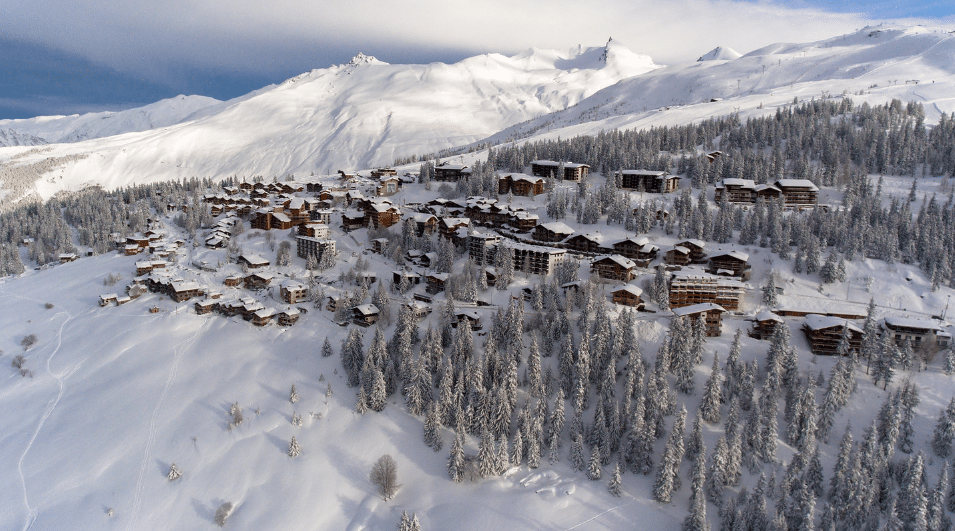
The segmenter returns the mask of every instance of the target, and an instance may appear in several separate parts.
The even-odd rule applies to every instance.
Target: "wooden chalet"
[[[470,224],[470,219],[463,217],[445,217],[440,220],[438,225],[439,227],[440,233],[443,237],[451,239],[457,243],[458,235],[456,234],[459,229],[467,229]]]
[[[695,264],[702,264],[708,262],[704,250],[705,246],[705,242],[697,239],[688,239],[690,240],[685,240],[676,244],[678,246],[683,247],[689,250],[689,255],[690,263]]]
[[[74,261],[78,259],[78,255],[74,253],[61,253],[58,255],[58,259],[61,264],[70,262]]]
[[[674,272],[671,276],[669,290],[670,308],[676,308],[705,303],[711,303],[716,304],[728,311],[739,311],[744,291],[744,287],[742,283],[735,279],[713,275],[689,269]]]
[[[659,247],[650,243],[646,237],[629,237],[612,244],[612,251],[627,258],[636,261],[638,266],[646,267],[650,261],[656,259],[659,251]]]
[[[531,162],[531,171],[532,175],[540,177],[552,177],[559,180],[578,182],[586,178],[589,172],[590,166],[586,164],[575,163],[571,162],[559,162],[547,160],[536,160]]]
[[[195,297],[204,295],[204,292],[198,283],[191,281],[173,281],[171,284],[171,290],[170,297],[177,302],[183,302]]]
[[[274,277],[271,273],[257,272],[249,275],[244,278],[244,285],[246,289],[254,290],[267,288]]]
[[[280,288],[280,296],[282,300],[289,304],[295,304],[301,301],[309,299],[309,289],[306,285],[290,280],[286,280],[281,283]]]
[[[388,176],[380,179],[376,189],[376,194],[380,197],[392,196],[398,192],[401,184],[399,178],[396,176]]]
[[[237,275],[233,275],[226,278],[223,282],[224,285],[230,287],[237,287],[243,281],[243,277]]]
[[[342,229],[347,232],[365,227],[367,223],[366,220],[366,216],[364,212],[356,210],[345,210],[342,214]]]
[[[611,296],[614,303],[632,307],[642,308],[644,304],[642,300],[642,289],[632,284],[626,284],[611,291]]]
[[[448,273],[434,273],[426,275],[427,286],[426,291],[431,294],[436,294],[445,290],[446,283],[450,276]]]
[[[675,175],[671,175],[664,171],[640,170],[623,170],[617,173],[621,180],[621,188],[631,190],[638,190],[643,192],[660,194],[673,192],[679,187],[679,177]]]
[[[415,223],[415,232],[417,237],[427,236],[433,234],[436,229],[438,224],[438,219],[434,214],[420,213],[414,213],[409,216],[411,220]]]
[[[388,202],[380,201],[382,202],[371,202],[366,206],[365,213],[370,224],[376,228],[383,227],[390,227],[400,222],[401,216],[400,210],[392,204]]]
[[[548,243],[555,243],[560,242],[573,235],[575,231],[570,227],[562,222],[557,221],[538,225],[534,229],[532,237],[535,240]]]
[[[434,166],[434,180],[441,182],[456,182],[463,177],[470,177],[472,171],[468,166],[461,164],[453,164],[446,162],[442,162]]]
[[[756,202],[755,181],[750,179],[734,178],[722,179],[722,182],[715,185],[715,194],[714,201],[717,205],[722,202],[724,195],[727,202],[737,204],[751,204]]]
[[[201,315],[212,313],[217,303],[213,300],[209,299],[203,299],[205,300],[197,301],[194,305],[196,314]]]
[[[410,286],[420,285],[423,276],[413,271],[393,271],[393,284],[398,287],[404,280]]]
[[[413,316],[418,319],[422,319],[428,315],[432,312],[431,306],[425,303],[418,300],[413,300],[403,303],[410,311]]]
[[[252,254],[244,255],[246,254],[238,256],[238,263],[245,266],[249,269],[255,269],[270,266],[270,261],[257,254]]]
[[[602,235],[594,233],[588,233],[586,234],[579,234],[569,237],[564,241],[564,245],[567,249],[583,253],[599,254],[608,250],[603,247],[604,239]]]
[[[780,179],[774,182],[774,186],[780,190],[784,201],[784,206],[792,208],[810,208],[815,206],[818,201],[818,194],[819,190],[817,186],[807,179]]]
[[[862,329],[842,318],[814,314],[806,315],[802,329],[810,345],[811,351],[818,355],[837,355],[839,345],[846,333],[848,341],[848,351],[860,352],[864,333]]]
[[[674,315],[678,317],[684,317],[693,322],[703,315],[705,322],[705,329],[707,337],[717,337],[721,335],[722,315],[726,310],[717,304],[711,303],[703,303],[694,305],[677,308],[672,310]]]
[[[544,178],[536,176],[531,176],[521,173],[512,173],[499,178],[498,183],[498,194],[503,195],[512,194],[516,196],[521,196],[532,197],[544,193]]]
[[[739,251],[732,251],[725,253],[710,257],[708,271],[714,274],[731,276],[740,278],[744,280],[749,280],[751,273],[751,267],[748,263],[749,254]]]
[[[274,308],[262,308],[252,313],[249,320],[256,326],[265,326],[272,322],[275,317],[277,312]]]
[[[301,311],[296,308],[289,308],[279,312],[276,316],[277,323],[281,326],[285,326],[286,327],[294,325],[299,319],[301,315]]]
[[[684,266],[690,264],[690,250],[685,247],[677,245],[665,253],[664,257],[664,261],[667,265]]]
[[[470,310],[460,309],[455,311],[455,319],[451,323],[452,327],[456,327],[465,320],[469,321],[472,330],[480,330],[482,326],[479,312],[475,310]]]
[[[609,255],[600,257],[594,259],[591,264],[591,274],[603,279],[620,281],[626,283],[635,278],[635,272],[636,264],[632,261],[620,255]]]
[[[753,327],[749,334],[753,338],[761,340],[771,339],[776,330],[777,326],[785,326],[783,319],[778,315],[768,310],[764,310],[756,314],[753,319]]]
[[[539,224],[539,216],[523,210],[517,210],[507,213],[506,216],[507,224],[519,232],[530,232]]]
[[[117,294],[113,293],[108,294],[100,295],[99,300],[99,306],[104,307],[111,303],[115,303],[117,298]]]
[[[364,327],[371,326],[378,322],[380,312],[379,308],[372,304],[365,304],[354,307],[352,317],[354,323]]]

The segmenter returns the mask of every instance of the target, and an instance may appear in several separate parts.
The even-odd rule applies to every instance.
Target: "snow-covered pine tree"
[[[684,455],[684,436],[686,409],[682,407],[675,421],[669,438],[667,442],[653,488],[652,494],[655,500],[661,503],[668,503],[671,498],[673,491],[678,490],[680,485],[679,470]]]
[[[594,445],[592,449],[591,455],[588,466],[587,476],[589,480],[594,481],[601,479],[602,475],[600,445]]]
[[[609,492],[616,497],[620,497],[622,494],[622,487],[621,466],[619,462],[615,466],[615,468],[610,480],[608,487]]]
[[[291,387],[289,400],[292,404],[297,403],[300,399],[295,386],[293,382]]]
[[[694,461],[699,457],[706,459],[705,456],[700,453],[703,447],[702,420],[701,408],[697,410],[690,436],[686,442],[686,448],[685,455],[687,460]]]
[[[940,412],[939,418],[935,426],[932,442],[932,447],[935,454],[942,458],[948,458],[951,454],[952,444],[955,439],[955,397],[953,397],[947,407]]]
[[[703,400],[700,406],[700,411],[703,420],[709,423],[719,423],[721,415],[720,410],[721,397],[723,388],[719,362],[719,357],[718,353],[714,352],[711,374],[704,387],[703,396]]]
[[[181,469],[174,463],[172,463],[167,474],[167,480],[173,481],[179,479],[183,474]]]
[[[455,482],[461,482],[464,478],[465,464],[464,441],[464,433],[459,429],[455,436],[452,444],[447,468],[451,480]]]
[[[705,467],[705,459],[701,458],[695,461],[692,474],[690,504],[689,513],[683,522],[682,531],[709,531],[710,527],[706,517],[706,509],[707,499],[704,492],[704,486],[706,482]],[[705,446],[700,451],[701,455],[705,455]]]
[[[301,448],[299,444],[294,436],[292,436],[290,441],[289,446],[287,453],[289,457],[295,457],[299,456],[301,452]]]
[[[705,489],[708,499],[718,507],[723,507],[723,491],[728,482],[727,474],[730,461],[729,450],[725,436],[720,436],[716,446],[710,458],[709,468],[705,485]]]
[[[333,354],[333,350],[330,342],[327,336],[326,336],[323,344],[321,353],[322,357],[329,357]]]

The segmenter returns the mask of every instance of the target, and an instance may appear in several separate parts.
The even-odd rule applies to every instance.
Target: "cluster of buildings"
[[[729,178],[716,185],[715,196],[715,202],[720,203],[724,196],[729,203],[738,204],[755,204],[760,199],[782,201],[783,206],[787,208],[813,208],[818,202],[818,187],[806,179],[780,179],[771,184],[756,184],[752,179]]]

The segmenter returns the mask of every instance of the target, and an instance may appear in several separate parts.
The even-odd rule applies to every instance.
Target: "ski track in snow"
[[[138,518],[142,502],[142,494],[152,446],[156,435],[159,413],[178,371],[178,365],[183,354],[189,345],[195,342],[201,332],[210,321],[205,319],[191,337],[181,342],[174,347],[175,355],[165,385],[152,414],[148,435],[135,491],[132,513],[126,530],[131,531]]]
[[[32,527],[39,513],[38,511],[30,507],[25,478],[22,467],[24,461],[43,426],[58,404],[63,394],[64,387],[62,378],[55,375],[50,369],[51,362],[59,350],[62,343],[62,332],[65,326],[73,317],[68,311],[65,310],[56,315],[65,314],[67,318],[61,325],[57,334],[57,344],[53,351],[47,359],[46,364],[46,371],[57,383],[58,387],[58,391],[56,396],[42,416],[38,425],[22,454],[18,462],[18,472],[20,477],[23,495],[24,504],[27,510],[26,521],[23,529],[28,530]]]
[[[586,524],[598,519],[603,516],[609,513],[614,511],[631,505],[637,501],[636,498],[628,503],[613,507],[602,512],[585,521],[579,523],[571,527],[565,529],[564,531],[570,531],[578,528]]]

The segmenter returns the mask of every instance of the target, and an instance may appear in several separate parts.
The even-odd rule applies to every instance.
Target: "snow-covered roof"
[[[291,218],[287,215],[283,213],[277,212],[273,212],[272,217],[276,220],[283,223],[289,223],[291,222]]]
[[[673,248],[673,252],[674,251],[681,254],[688,254],[691,252],[686,247],[680,246],[676,246],[674,247]]]
[[[614,262],[624,268],[629,269],[635,268],[636,264],[632,261],[620,255],[613,254],[615,255],[605,255],[594,259],[594,263],[606,260],[610,260]]]
[[[555,254],[564,254],[568,251],[564,249],[559,249],[551,247],[533,245],[520,242],[509,241],[508,245],[511,249],[529,251],[538,253]]]
[[[713,256],[711,259],[714,259],[722,257],[730,257],[740,261],[744,262],[748,261],[749,255],[744,252],[735,250]]]
[[[648,238],[644,236],[636,237],[638,236],[631,236],[612,244],[615,245],[622,244],[626,242],[630,242],[638,246],[646,246],[649,242]]]
[[[344,218],[353,219],[364,218],[365,215],[363,211],[353,210],[345,210],[342,214]]]
[[[433,278],[442,281],[447,281],[450,276],[448,273],[435,273],[427,275],[428,278]]]
[[[721,312],[727,311],[719,305],[712,303],[702,303],[674,309],[671,311],[678,316],[686,316],[696,314],[707,311],[715,310]]]
[[[552,166],[556,167],[560,165],[560,163],[558,162],[547,160],[535,160],[531,162],[532,165],[547,166]]]
[[[803,187],[808,188],[812,191],[818,191],[818,187],[809,180],[807,179],[780,179],[775,182],[775,184],[782,188],[799,188]]]
[[[269,261],[261,256],[257,254],[244,254],[240,256],[240,259],[245,261],[251,265],[256,266],[254,265],[262,266],[269,265]]]
[[[361,305],[355,307],[355,310],[365,316],[379,314],[379,308],[373,304],[365,304]]]
[[[632,284],[626,284],[611,291],[611,293],[617,293],[615,292],[625,291],[633,295],[638,297],[642,295],[643,291],[642,289]]]
[[[862,333],[862,329],[854,325],[845,319],[838,317],[821,315],[819,314],[810,314],[805,317],[804,325],[813,330],[820,330],[830,328],[847,326],[851,330]]]
[[[622,175],[646,176],[651,177],[662,177],[668,174],[666,171],[659,171],[639,169],[640,170],[622,170]]]
[[[461,225],[466,225],[470,223],[470,219],[465,217],[447,217],[441,219],[441,222],[445,224],[445,226],[449,227]]]
[[[457,170],[459,171],[469,167],[463,164],[452,164],[444,162],[438,164],[435,168],[439,168],[451,170]]]
[[[885,324],[893,328],[911,328],[929,330],[939,330],[940,328],[934,321],[926,319],[910,318],[894,316],[886,316],[884,319]]]
[[[727,178],[722,180],[723,186],[734,186],[751,189],[756,187],[755,181],[750,179],[734,178]]]
[[[426,213],[414,213],[409,217],[415,222],[420,223],[424,223],[436,218],[434,215]]]
[[[542,228],[554,233],[559,234],[572,234],[576,231],[564,223],[559,221],[555,221],[539,225]]]
[[[260,319],[264,319],[272,317],[276,314],[276,310],[273,308],[264,308],[254,312],[255,317]]]
[[[590,165],[583,163],[579,163],[567,162],[563,164],[565,168],[575,169],[585,167],[589,168],[591,166]]]
[[[289,308],[279,312],[289,316],[296,316],[300,314],[302,312],[296,308]]]
[[[757,321],[766,321],[771,320],[777,322],[783,322],[782,318],[776,314],[772,312],[767,310],[763,310],[756,314],[754,318]]]
[[[689,240],[684,240],[677,245],[683,246],[687,246],[683,244],[689,244],[697,247],[701,249],[705,247],[705,242],[701,240],[697,239],[687,239]]]

